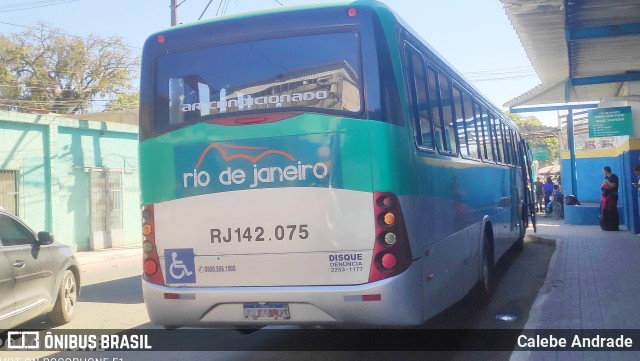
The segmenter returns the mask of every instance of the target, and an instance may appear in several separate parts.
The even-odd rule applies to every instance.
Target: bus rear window
[[[358,34],[351,32],[345,32],[250,41],[175,53],[158,58],[155,104],[155,120],[158,127],[196,122],[202,118],[225,114],[278,109],[282,108],[334,113],[359,113],[362,109],[362,99]]]

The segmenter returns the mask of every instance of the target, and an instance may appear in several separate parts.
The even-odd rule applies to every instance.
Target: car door
[[[15,308],[14,295],[13,297],[14,281],[12,267],[9,263],[4,253],[4,248],[0,242],[0,330],[7,329],[11,326],[7,323],[13,312]]]
[[[51,257],[48,251],[48,247],[37,244],[36,237],[32,231],[18,220],[6,214],[0,214],[0,240],[3,245],[4,254],[12,270],[14,280],[13,291],[15,302],[16,322],[21,323],[27,321],[47,311],[53,298],[54,286],[53,270],[51,268]]]

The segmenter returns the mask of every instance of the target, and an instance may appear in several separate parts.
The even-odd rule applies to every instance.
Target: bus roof
[[[185,24],[178,25],[155,33],[152,36],[157,34],[170,32],[174,30],[196,27],[203,24],[247,18],[251,17],[267,15],[305,10],[319,9],[336,7],[353,6],[364,6],[376,9],[385,9],[391,12],[391,10],[387,5],[375,0],[358,0],[356,1],[339,1],[283,7],[258,10],[236,14],[227,15],[214,18],[211,18]]]

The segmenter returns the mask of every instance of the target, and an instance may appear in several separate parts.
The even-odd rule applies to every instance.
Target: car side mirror
[[[38,240],[38,244],[43,245],[45,245],[50,244],[54,242],[54,237],[49,232],[41,231],[42,232],[38,232],[37,236]]]

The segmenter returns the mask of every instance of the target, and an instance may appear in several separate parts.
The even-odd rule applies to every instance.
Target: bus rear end
[[[238,18],[192,26],[152,36],[145,47],[141,93],[141,128],[140,161],[143,207],[144,260],[143,291],[151,322],[167,326],[244,326],[274,324],[319,324],[328,323],[404,325],[422,321],[419,266],[414,264],[403,209],[403,196],[412,188],[398,176],[410,172],[408,132],[389,103],[393,74],[381,75],[382,62],[390,63],[381,53],[382,28],[373,8],[345,6]]]

